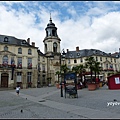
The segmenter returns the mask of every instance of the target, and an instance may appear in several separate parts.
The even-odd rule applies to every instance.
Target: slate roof
[[[44,54],[38,49],[37,51],[39,55],[44,56],[46,55]]]
[[[84,50],[74,51],[68,51],[66,54],[66,58],[75,58],[88,57],[94,55],[98,56],[111,57],[115,57],[116,59],[116,56],[112,56],[111,53],[106,53],[102,51],[95,49],[82,49]]]
[[[18,39],[12,36],[4,35],[0,35],[0,44],[4,44],[15,45],[22,46],[35,47],[31,45],[24,39]]]

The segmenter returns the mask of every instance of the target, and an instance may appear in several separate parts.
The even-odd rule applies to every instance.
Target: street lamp
[[[61,53],[60,53],[60,74],[62,70],[61,70],[61,60],[62,58],[65,58],[65,55],[66,53],[65,52],[64,49],[61,51]],[[61,77],[61,97],[63,97],[63,88],[62,88],[62,77]],[[62,53],[62,55],[61,54]],[[61,76],[62,76],[62,75]]]

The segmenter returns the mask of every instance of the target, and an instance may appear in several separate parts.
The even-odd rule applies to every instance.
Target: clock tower
[[[53,22],[52,23],[51,15],[50,17],[49,24],[48,22],[46,29],[45,27],[46,35],[46,36],[43,41],[44,45],[44,53],[47,58],[47,83],[50,84],[55,84],[55,83],[58,78],[55,74],[57,71],[60,71],[60,64],[61,66],[60,61],[61,56],[60,49],[60,43],[61,39],[58,37],[57,32],[57,28]]]
[[[46,55],[47,56],[51,55],[52,54],[60,53],[60,41],[61,41],[57,34],[57,28],[53,22],[52,21],[51,16],[49,22],[49,24],[48,22],[46,29],[45,27],[46,35],[46,36],[43,41],[44,43],[44,52]]]

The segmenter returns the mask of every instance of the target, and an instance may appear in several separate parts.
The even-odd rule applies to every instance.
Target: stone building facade
[[[0,35],[0,86],[3,87],[14,87],[18,84],[22,87],[20,88],[36,87],[37,85],[37,77],[38,79],[37,70],[38,56],[37,49],[39,48],[35,47],[35,42],[32,42],[32,45],[30,45],[30,41],[29,37],[27,40],[18,39],[14,37],[5,35]]]

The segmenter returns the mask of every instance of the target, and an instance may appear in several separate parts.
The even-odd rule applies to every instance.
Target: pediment
[[[107,64],[108,62],[110,65],[111,62],[107,60],[104,62],[102,62]]]
[[[9,51],[0,51],[0,55],[8,55],[15,56],[17,55]]]

